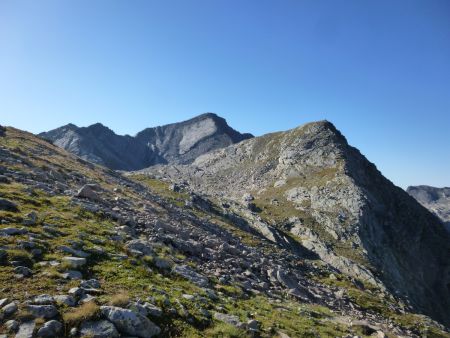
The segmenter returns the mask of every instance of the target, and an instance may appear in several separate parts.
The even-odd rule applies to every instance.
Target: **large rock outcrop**
[[[252,137],[250,134],[242,134],[229,127],[224,119],[212,113],[206,113],[186,121],[163,126],[145,129],[133,137],[118,135],[108,128],[99,123],[83,128],[70,124],[38,135],[51,141],[55,144],[88,161],[106,166],[112,169],[125,170],[138,170],[155,164],[168,163],[186,164],[191,162],[204,153],[233,144]]]

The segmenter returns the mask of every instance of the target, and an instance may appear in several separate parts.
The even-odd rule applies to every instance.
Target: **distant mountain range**
[[[115,134],[112,130],[99,123],[86,127],[78,127],[72,123],[38,135],[42,137],[88,161],[103,165],[112,169],[121,170],[136,170],[157,164],[188,164],[204,153],[233,144],[252,137],[252,134],[242,134],[230,127],[224,119],[212,113],[206,113],[186,121],[157,127],[146,128],[133,137],[128,135],[123,136]]]
[[[450,187],[439,188],[423,185],[419,186],[411,186],[407,188],[407,192],[412,196],[420,203],[435,214],[443,221],[446,227],[450,232]]]

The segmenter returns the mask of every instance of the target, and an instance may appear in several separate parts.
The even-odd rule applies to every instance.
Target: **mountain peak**
[[[39,134],[44,138],[49,139],[55,144],[89,161],[107,166],[112,169],[129,170],[141,169],[155,164],[168,163],[191,163],[199,156],[207,152],[233,144],[252,137],[252,134],[242,134],[230,127],[224,119],[213,113],[205,113],[185,121],[157,127],[147,128],[138,133],[135,137],[116,135],[112,130],[100,123],[96,123],[87,127],[79,128],[72,124]]]
[[[446,187],[440,188],[424,185],[418,186],[409,186],[406,191],[410,195],[414,198],[421,204],[428,209],[434,214],[441,220],[448,231],[450,232],[450,187]]]
[[[224,119],[215,113],[211,112],[205,112],[207,113],[203,113],[191,119],[202,119],[206,118],[219,119]]]
[[[450,277],[447,272],[450,268],[450,257],[443,258],[449,250],[450,237],[437,219],[400,189],[396,187],[379,172],[357,149],[350,146],[340,131],[330,121],[317,121],[283,132],[273,133],[253,138],[201,156],[190,166],[164,166],[148,168],[142,172],[154,177],[162,177],[175,183],[186,184],[195,192],[235,207],[237,213],[251,217],[253,227],[268,239],[292,251],[292,243],[284,233],[287,232],[299,239],[302,246],[317,255],[324,261],[340,271],[374,285],[382,285],[399,296],[409,300],[412,306],[441,320],[446,320],[444,315],[450,306]]]

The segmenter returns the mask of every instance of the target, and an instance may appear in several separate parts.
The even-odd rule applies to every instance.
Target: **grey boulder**
[[[195,284],[201,287],[205,287],[209,285],[208,279],[204,276],[196,272],[186,265],[177,265],[171,270],[175,273],[185,278]]]
[[[94,190],[97,186],[98,185],[87,184],[80,188],[75,196],[88,199],[95,201],[99,201],[101,200],[99,196]]]
[[[80,331],[80,337],[103,338],[110,338],[121,337],[115,326],[110,322],[106,320],[100,320],[98,321],[86,321],[81,324]]]
[[[6,305],[2,308],[2,311],[5,316],[9,316],[13,314],[17,311],[18,307],[16,303],[14,302],[12,302]]]
[[[101,311],[102,315],[114,324],[121,334],[125,335],[136,336],[142,338],[150,338],[160,333],[160,328],[150,321],[149,319],[142,315],[134,312],[130,310],[112,306],[102,306]]]
[[[41,318],[50,319],[58,315],[58,311],[56,307],[53,305],[28,305],[27,308],[28,310],[31,314],[32,315],[37,318]]]
[[[0,210],[7,211],[15,212],[19,211],[19,210],[16,204],[6,199],[0,198]]]
[[[86,258],[74,257],[64,257],[63,260],[65,262],[72,268],[78,268],[84,266],[86,263]]]
[[[57,337],[60,332],[61,332],[63,327],[62,323],[56,320],[51,320],[47,322],[38,330],[37,335],[39,337]]]
[[[21,324],[17,333],[15,336],[15,338],[33,338],[33,332],[35,328],[35,322],[33,321],[28,321]]]

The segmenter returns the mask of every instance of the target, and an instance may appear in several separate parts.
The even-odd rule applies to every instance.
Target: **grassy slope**
[[[62,280],[61,273],[65,268],[64,264],[55,267],[40,265],[40,261],[60,261],[65,254],[57,249],[60,245],[68,245],[73,241],[83,240],[86,249],[99,247],[106,253],[91,256],[83,272],[86,279],[92,277],[101,280],[103,293],[96,299],[99,304],[111,302],[118,294],[125,293],[131,298],[153,297],[155,304],[166,310],[163,319],[153,319],[163,330],[163,336],[202,337],[246,337],[245,332],[225,324],[208,320],[202,309],[213,311],[219,306],[244,320],[253,317],[262,322],[262,336],[276,336],[279,330],[293,337],[331,337],[359,333],[357,328],[351,328],[333,321],[335,315],[327,309],[316,305],[301,304],[288,299],[279,302],[260,295],[246,295],[237,287],[220,285],[213,281],[220,298],[217,302],[207,297],[204,291],[187,281],[155,268],[150,260],[129,257],[125,259],[111,257],[118,254],[126,254],[122,243],[110,239],[117,224],[100,213],[89,212],[72,203],[71,197],[62,195],[52,196],[39,189],[32,189],[21,183],[12,182],[8,184],[0,184],[0,197],[9,199],[19,205],[19,212],[0,211],[0,229],[11,227],[25,227],[29,234],[0,238],[0,246],[7,252],[7,261],[19,260],[34,270],[34,276],[15,283],[13,268],[6,262],[0,265],[0,298],[7,297],[11,299],[22,301],[39,294],[64,294],[78,282]],[[116,184],[109,171],[100,167],[87,164],[62,150],[26,133],[8,127],[7,137],[0,137],[0,146],[17,155],[21,162],[2,164],[10,169],[26,172],[39,170],[48,171],[53,170],[63,175],[74,172],[90,181],[99,183],[111,196]],[[186,195],[171,192],[164,182],[147,181],[150,190],[175,204],[182,205]],[[20,242],[29,238],[30,233],[42,239],[38,247],[44,252],[40,259],[33,258],[29,250],[19,248]],[[80,308],[76,318],[68,315],[73,309],[61,307],[62,320],[76,322],[82,318],[96,315],[95,310]],[[189,259],[169,248],[162,248],[158,255],[177,261],[189,263]],[[121,185],[118,196],[138,204],[140,198],[132,189]],[[31,226],[25,226],[21,223],[32,210],[38,214],[38,224]],[[57,236],[51,236],[44,229],[44,224],[53,224],[61,234]],[[216,219],[216,223],[239,233],[239,229],[221,219]],[[194,300],[186,301],[181,294],[196,294]],[[242,237],[246,237],[249,244],[255,239],[241,232]],[[26,310],[20,310],[18,318],[26,318]],[[72,182],[70,188],[78,188],[79,184]],[[0,333],[6,329],[0,326]],[[136,177],[141,183],[143,178]],[[168,311],[175,307],[175,312]]]

